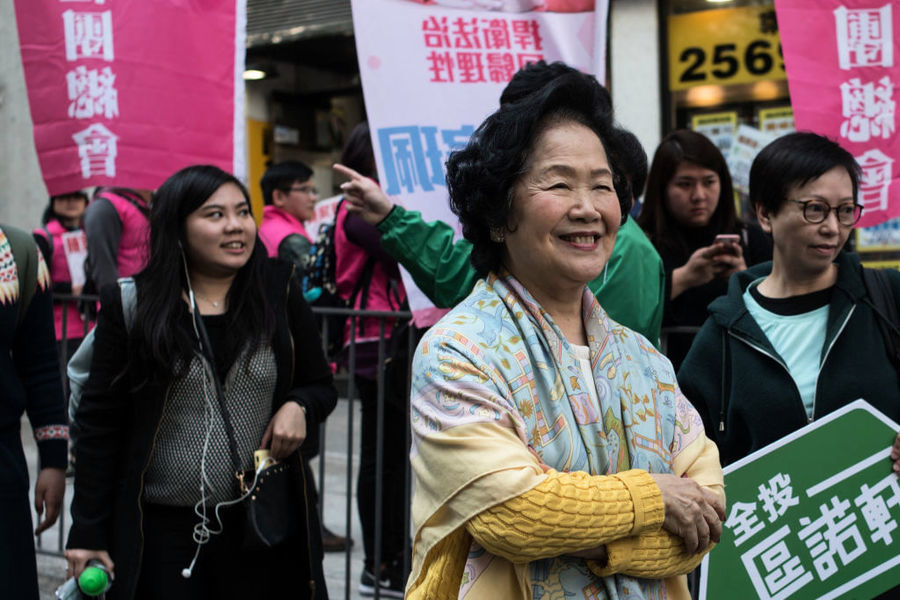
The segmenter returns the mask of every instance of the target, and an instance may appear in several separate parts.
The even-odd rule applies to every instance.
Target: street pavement
[[[348,561],[347,553],[325,553],[324,570],[330,598],[334,600],[361,598],[357,591],[363,559],[362,538],[355,500],[356,475],[358,467],[360,412],[358,402],[352,403],[353,448],[351,454],[352,460],[348,461],[348,433],[350,429],[350,414],[351,404],[342,398],[327,422],[326,429],[325,471],[324,486],[320,485],[325,525],[335,533],[341,535],[347,530],[346,519],[348,496],[348,490],[353,490],[350,500],[350,517],[351,536],[355,542],[349,555],[349,594],[345,581]],[[54,600],[54,590],[64,582],[66,566],[65,560],[59,555],[63,547],[70,520],[69,506],[73,495],[72,479],[68,477],[65,499],[66,508],[59,523],[43,534],[38,541],[42,549],[37,556],[41,600]],[[27,419],[22,420],[22,438],[30,468],[32,491],[34,485],[37,460],[36,446]],[[315,476],[319,481],[319,458],[311,462]],[[351,469],[351,478],[348,486],[347,474],[348,464]]]

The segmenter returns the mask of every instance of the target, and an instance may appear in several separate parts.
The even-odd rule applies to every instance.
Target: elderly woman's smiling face
[[[613,183],[613,175],[602,142],[590,128],[573,121],[565,121],[547,126],[535,140],[524,173],[514,186],[509,228],[505,238],[504,265],[536,297],[580,292],[585,284],[600,275],[611,254],[621,219],[621,210]]]

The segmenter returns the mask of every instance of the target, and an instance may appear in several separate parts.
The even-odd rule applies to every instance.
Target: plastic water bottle
[[[112,583],[108,571],[101,561],[91,560],[78,578],[72,577],[56,590],[55,595],[58,600],[81,600],[100,597],[110,589]]]
[[[110,575],[104,564],[97,560],[91,560],[78,579],[78,586],[83,594],[88,597],[97,597],[102,595],[110,589],[112,583]]]

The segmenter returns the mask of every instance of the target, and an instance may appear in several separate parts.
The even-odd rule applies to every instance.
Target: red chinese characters
[[[426,68],[429,74],[429,81],[435,83],[507,83],[516,71],[525,65],[543,59],[543,42],[538,21],[533,19],[518,19],[463,17],[452,18],[432,16],[422,21],[422,31],[426,54]]]

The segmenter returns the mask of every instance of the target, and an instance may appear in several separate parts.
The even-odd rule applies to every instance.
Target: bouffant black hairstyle
[[[627,130],[619,129],[617,133],[621,144],[621,166],[629,182],[634,199],[643,193],[648,174],[648,160],[646,152],[636,135]]]
[[[572,74],[582,74],[579,70],[559,61],[548,63],[542,60],[528,64],[516,72],[502,92],[500,98],[501,105],[519,101],[538,90],[548,83],[561,76]],[[600,109],[612,113],[612,102],[609,92],[603,87],[598,85],[598,98],[601,103]]]
[[[792,188],[801,187],[836,167],[843,167],[850,177],[853,189],[853,200],[857,201],[860,167],[851,153],[829,138],[810,132],[797,132],[780,137],[766,146],[757,156],[752,164],[749,178],[750,200],[754,207],[761,207],[769,214],[776,214],[787,201]]]
[[[504,244],[490,241],[491,228],[506,229],[511,211],[513,187],[523,172],[535,140],[548,126],[573,122],[583,125],[597,134],[607,154],[624,220],[631,205],[631,192],[621,167],[621,143],[610,112],[608,92],[593,77],[573,70],[567,73],[556,76],[531,94],[515,95],[515,100],[504,103],[478,127],[465,147],[451,154],[447,164],[447,180],[452,211],[459,217],[464,237],[472,243],[471,263],[480,277],[500,268]]]

